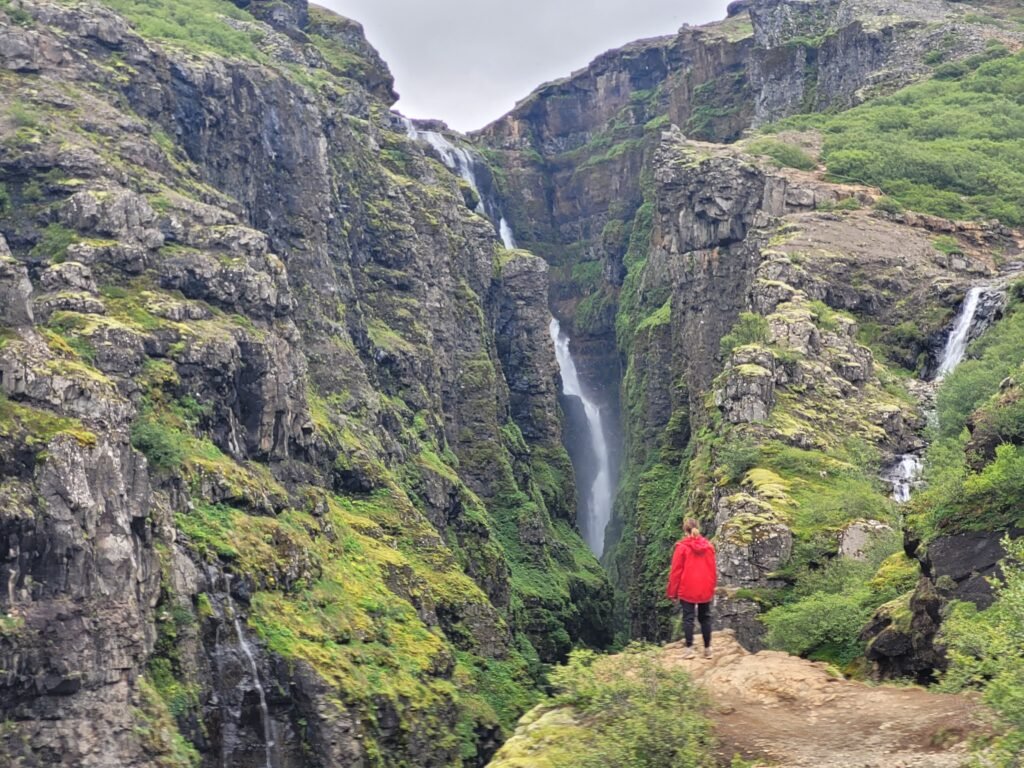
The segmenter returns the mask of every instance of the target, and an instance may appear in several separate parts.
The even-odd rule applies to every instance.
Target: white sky
[[[381,53],[396,77],[396,88],[403,98],[396,107],[409,117],[442,119],[460,131],[476,130],[510,110],[514,104],[540,84],[569,74],[605,51],[637,39],[674,33],[685,23],[697,24],[724,18],[728,0],[312,0],[363,24],[370,41]]]

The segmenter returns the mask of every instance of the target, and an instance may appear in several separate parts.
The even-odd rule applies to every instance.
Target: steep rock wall
[[[530,700],[536,661],[558,659],[576,642],[608,643],[611,588],[574,530],[575,493],[571,467],[561,445],[553,350],[547,337],[546,266],[527,254],[502,253],[491,223],[470,211],[453,176],[409,138],[391,114],[391,78],[355,23],[301,2],[215,5],[207,18],[174,21],[154,31],[147,22],[172,8],[119,2],[124,18],[99,3],[64,4],[39,0],[0,12],[4,98],[18,114],[3,125],[2,294],[5,298],[0,346],[3,527],[3,705],[3,756],[27,766],[49,764],[57,754],[80,765],[263,765],[271,741],[275,765],[451,765],[480,763]]]

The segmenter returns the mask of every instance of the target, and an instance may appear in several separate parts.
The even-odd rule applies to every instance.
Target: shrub
[[[151,414],[144,414],[131,426],[131,445],[144,454],[155,469],[166,471],[179,469],[185,460],[188,444],[187,436],[179,430],[163,423]]]
[[[557,691],[550,704],[571,707],[586,718],[585,740],[574,743],[571,758],[563,762],[552,762],[553,768],[606,768],[611,765],[626,768],[697,768],[714,765],[710,726],[703,714],[704,698],[682,670],[664,667],[659,651],[637,646],[632,646],[618,656],[602,657],[590,651],[573,651],[567,664],[552,673],[551,680]]]
[[[805,116],[784,121],[773,130],[817,128],[825,134],[822,157],[832,178],[880,187],[887,197],[908,208],[949,218],[997,218],[1010,225],[1024,224],[1024,104],[1019,97],[1024,87],[1024,54],[1006,55],[1005,49],[993,48],[978,56],[937,66],[933,80],[910,86],[888,97],[875,100],[836,115]]]
[[[807,171],[812,170],[817,167],[817,162],[805,151],[799,147],[774,139],[765,138],[756,141],[747,146],[747,151],[756,155],[767,156],[780,166]]]
[[[260,60],[261,55],[256,45],[259,35],[231,27],[224,21],[224,17],[229,17],[242,21],[254,21],[252,16],[231,3],[214,0],[107,0],[107,4],[127,18],[139,34],[147,38],[169,41],[190,49],[212,51],[223,56],[236,56]]]
[[[971,603],[955,603],[943,625],[941,637],[946,647],[950,665],[942,684],[947,690],[958,691],[967,688],[977,688],[983,690],[985,700],[1002,720],[1005,730],[989,750],[984,764],[1000,768],[1015,768],[1020,765],[1019,758],[1024,751],[1024,643],[1020,642],[1024,634],[1024,538],[1014,542],[1003,540],[1008,555],[1003,565],[1003,581],[995,588],[996,602],[982,613]]]
[[[67,248],[80,240],[76,232],[56,223],[51,223],[42,233],[41,237],[31,251],[31,255],[36,258],[44,258],[56,263],[63,261],[66,257]]]
[[[874,204],[875,209],[886,213],[895,214],[903,213],[904,206],[892,198],[887,196],[882,196],[877,199]]]
[[[770,647],[783,650],[789,653],[846,665],[862,654],[862,646],[858,635],[871,615],[873,608],[866,604],[867,590],[862,589],[851,593],[842,594],[816,593],[795,603],[774,608],[760,618],[768,628],[767,640]]]
[[[723,357],[730,355],[736,348],[750,344],[766,344],[769,339],[769,327],[767,321],[763,316],[749,312],[743,312],[730,332],[721,338],[720,347]]]

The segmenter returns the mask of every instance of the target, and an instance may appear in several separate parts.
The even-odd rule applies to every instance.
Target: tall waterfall
[[[502,212],[497,200],[492,196],[486,196],[482,193],[478,178],[477,171],[480,161],[469,149],[457,146],[437,131],[419,130],[412,121],[402,116],[401,122],[410,138],[433,148],[447,168],[460,176],[477,194],[479,201],[475,212],[490,218],[498,224],[498,233],[506,249],[516,249],[516,242],[511,228]]]
[[[583,403],[593,451],[597,464],[597,471],[587,497],[584,516],[581,522],[581,528],[585,539],[592,552],[599,557],[603,554],[605,530],[610,520],[613,500],[611,461],[604,428],[601,409],[582,389],[575,364],[570,353],[570,339],[562,333],[558,319],[552,318],[549,328],[555,347],[565,395],[578,397]]]
[[[963,359],[966,353],[979,304],[985,288],[976,286],[970,289],[958,315],[948,338],[936,375],[936,379],[941,379],[955,369]]]

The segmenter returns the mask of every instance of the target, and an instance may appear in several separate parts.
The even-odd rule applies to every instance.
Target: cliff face
[[[1012,24],[986,23],[982,18],[990,9],[939,1],[909,4],[854,0],[814,3],[756,0],[731,4],[726,21],[625,47],[600,57],[588,68],[537,90],[504,117],[473,137],[486,149],[521,242],[551,263],[551,305],[571,334],[581,376],[621,412],[623,477],[608,546],[621,550],[607,559],[618,585],[631,591],[632,628],[644,636],[662,636],[666,618],[655,610],[664,557],[685,508],[720,524],[727,515],[715,511],[722,491],[703,486],[700,477],[719,483],[715,466],[688,469],[709,438],[726,440],[717,418],[733,424],[768,419],[776,406],[773,366],[757,356],[736,360],[736,372],[765,368],[764,378],[718,380],[731,359],[720,343],[747,312],[781,324],[774,307],[789,302],[792,289],[832,310],[848,313],[861,327],[823,345],[797,343],[799,353],[819,357],[820,367],[861,368],[852,382],[828,384],[845,397],[859,397],[867,383],[879,387],[874,364],[859,345],[870,339],[895,366],[913,369],[933,358],[965,287],[993,269],[984,249],[1006,234],[963,232],[950,223],[912,216],[851,222],[828,217],[789,221],[798,212],[872,205],[878,191],[822,184],[820,178],[766,174],[758,165],[698,144],[685,159],[664,154],[662,131],[672,123],[691,139],[732,142],[749,129],[798,113],[847,108],[892,91],[979,52],[998,41],[1016,48],[1020,39]],[[883,430],[865,438],[885,455],[922,442],[910,435],[922,422],[844,425],[857,434]],[[933,241],[948,236],[977,238],[976,260],[937,255]],[[822,138],[813,136],[782,137],[817,158]],[[908,409],[913,398],[889,401],[865,394],[871,408]],[[792,239],[798,270],[774,261]],[[802,424],[808,445],[825,425]],[[789,548],[781,551],[764,574],[789,561]],[[784,317],[786,323],[807,320],[802,309]],[[708,409],[704,401],[717,393],[722,406]],[[805,399],[803,383],[788,398]],[[742,444],[765,437],[755,430]],[[823,254],[806,265],[806,252]],[[886,506],[881,488],[875,501]]]
[[[548,327],[552,309],[571,335],[581,375],[607,413],[620,411],[622,480],[606,563],[622,591],[633,636],[665,638],[672,618],[660,594],[669,549],[684,514],[698,515],[718,538],[726,596],[719,613],[749,647],[763,642],[758,613],[776,604],[796,572],[862,556],[868,539],[885,537],[898,517],[877,474],[894,455],[921,448],[923,419],[905,373],[933,355],[967,287],[1020,253],[1020,236],[995,224],[967,224],[889,210],[872,188],[830,184],[814,166],[823,137],[810,130],[777,138],[811,158],[809,171],[780,170],[754,140],[727,147],[684,137],[737,141],[748,127],[803,110],[844,107],[932,71],[926,51],[940,43],[947,64],[1014,34],[939,0],[895,8],[873,0],[737,3],[725,22],[629,46],[536,93],[473,139],[482,158],[479,193],[500,202],[525,250],[501,248],[494,222],[477,213],[478,198],[394,112],[393,78],[356,23],[297,0],[13,0],[0,11],[0,381],[0,720],[0,758],[15,765],[172,766],[482,765],[537,696],[545,663],[562,659],[575,644],[607,647],[614,631],[612,585],[577,534],[574,472],[564,445],[581,421],[559,411],[557,366]],[[896,622],[883,610],[874,629],[898,645]],[[994,456],[991,433],[979,412],[978,450]],[[925,567],[953,566],[937,542]],[[967,595],[978,579],[957,565]],[[989,536],[980,556],[991,567],[995,551]]]
[[[491,223],[470,211],[454,177],[410,138],[391,114],[392,79],[356,24],[304,3],[190,3],[184,12],[173,3],[62,3],[32,0],[0,11],[0,86],[9,110],[2,123],[0,406],[3,571],[0,716],[7,722],[0,754],[25,767],[69,760],[79,765],[365,765],[479,763],[529,702],[535,661],[559,659],[574,642],[608,643],[611,588],[575,532],[573,472],[561,445],[554,356],[547,334],[547,264],[527,253],[501,251]]]

